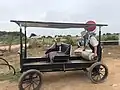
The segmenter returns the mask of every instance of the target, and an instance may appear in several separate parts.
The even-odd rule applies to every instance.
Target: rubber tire
[[[88,76],[91,81],[95,84],[101,83],[105,81],[105,80],[108,76],[108,69],[106,65],[100,62],[95,62],[97,63],[92,64],[88,71]],[[105,75],[103,79],[99,81],[95,82],[97,81],[93,80],[92,76],[91,78],[92,70],[97,66],[100,65],[104,66],[105,70]]]
[[[38,73],[38,74],[40,78],[40,84],[38,85],[36,90],[40,90],[42,83],[42,76],[40,72],[41,71],[39,71],[35,69],[30,69],[32,70],[29,70],[23,73],[20,78],[19,81],[19,82],[18,86],[19,90],[24,90],[22,87],[22,82],[26,75],[27,75],[32,72],[34,73]]]

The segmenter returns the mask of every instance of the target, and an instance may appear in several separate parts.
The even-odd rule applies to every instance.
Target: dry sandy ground
[[[12,44],[11,49],[17,49],[21,46],[19,44],[17,45],[13,45]],[[9,46],[0,46],[0,49],[3,50],[8,50],[9,48]],[[25,46],[24,43],[23,46]],[[28,47],[28,44],[27,45]]]
[[[109,47],[111,48],[104,50],[103,62],[108,66],[109,71],[109,75],[107,79],[104,83],[99,84],[95,84],[91,83],[91,82],[85,73],[80,71],[67,72],[47,73],[43,74],[43,84],[41,88],[41,90],[120,90],[120,59],[119,55],[120,57],[119,50],[120,52],[120,47],[111,47],[113,48]],[[7,81],[3,81],[5,82],[0,82],[0,90],[18,90],[18,86],[16,85],[19,83],[11,83]]]

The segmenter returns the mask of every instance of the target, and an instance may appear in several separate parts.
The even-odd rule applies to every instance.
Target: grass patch
[[[11,72],[10,72],[7,74],[0,74],[0,81],[7,81],[5,80],[12,82],[17,82],[19,78],[21,75],[20,71],[19,70],[18,68],[16,71],[16,75],[12,75],[14,74]]]

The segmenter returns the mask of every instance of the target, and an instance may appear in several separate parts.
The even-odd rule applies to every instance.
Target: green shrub
[[[70,36],[66,36],[65,40],[66,39],[64,42],[65,43],[70,44],[74,46],[76,45],[76,40],[73,40]]]

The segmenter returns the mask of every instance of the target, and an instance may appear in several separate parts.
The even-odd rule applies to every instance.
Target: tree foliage
[[[11,40],[11,36],[12,38],[12,44],[18,44],[20,41],[20,32],[12,32],[0,31],[0,42],[3,44],[10,44]],[[22,33],[22,34],[23,39],[25,35]]]
[[[74,40],[73,39],[71,36],[67,36],[65,37],[66,41],[63,42],[66,43],[73,45],[73,46],[76,45],[76,41]]]
[[[106,33],[105,35],[105,32],[102,36],[102,40],[104,41],[111,40],[118,40],[119,39],[119,35],[118,37],[119,33],[115,33],[111,34],[112,33]]]

